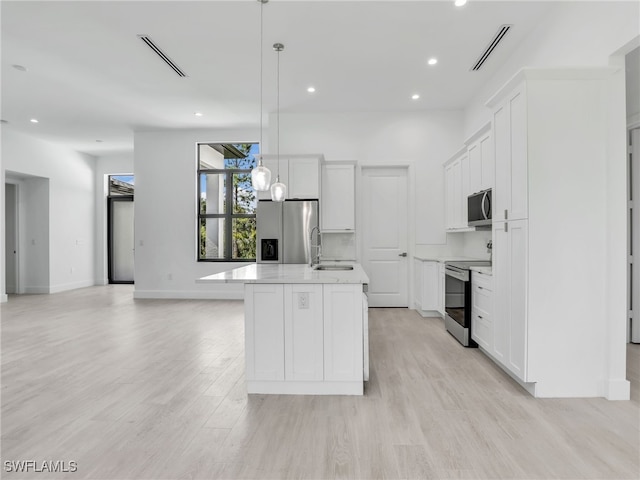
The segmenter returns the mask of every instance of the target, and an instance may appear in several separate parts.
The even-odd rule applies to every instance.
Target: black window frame
[[[251,169],[232,169],[228,168],[218,169],[202,169],[200,159],[200,149],[201,145],[223,144],[256,143],[258,142],[206,142],[197,144],[197,202],[197,262],[222,262],[227,263],[231,262],[248,263],[256,262],[256,258],[244,258],[236,259],[232,258],[233,252],[233,219],[242,218],[257,218],[256,214],[243,214],[233,213],[233,188],[225,188],[225,212],[212,214],[202,213],[200,201],[202,197],[202,191],[201,176],[204,174],[217,174],[225,177],[220,180],[226,182],[226,185],[233,185],[233,174],[251,174]],[[225,220],[224,237],[224,243],[225,249],[223,258],[201,258],[200,247],[200,232],[202,221],[211,218],[217,219],[221,218]],[[258,199],[258,192],[255,190],[256,200]]]

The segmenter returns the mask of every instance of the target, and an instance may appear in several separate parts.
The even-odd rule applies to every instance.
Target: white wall
[[[40,220],[29,225],[43,224],[34,231],[28,230],[26,239],[31,246],[40,246],[41,241],[47,243],[48,259],[40,258],[48,270],[48,282],[44,284],[28,284],[42,279],[42,271],[34,277],[29,275],[25,279],[25,292],[52,293],[87,286],[94,285],[94,265],[95,261],[94,234],[94,158],[5,128],[2,132],[2,152],[3,170],[27,177],[37,177],[24,180],[29,194],[27,212],[32,211]],[[46,268],[42,264],[37,268]]]
[[[5,251],[5,175],[3,163],[3,156],[0,151],[0,229],[0,252],[6,252]],[[5,281],[5,275],[0,273],[0,303],[5,303],[7,300]],[[0,253],[0,272],[5,272],[5,254]],[[0,137],[2,136],[3,128],[0,123]]]
[[[392,113],[296,114],[281,113],[280,151],[287,153],[323,153],[326,161],[357,161],[359,166],[372,165],[412,165],[414,176],[411,190],[416,193],[408,199],[414,206],[415,215],[409,221],[415,228],[414,245],[444,245],[448,242],[444,230],[444,185],[442,163],[463,144],[461,111],[431,111],[411,113]],[[269,139],[275,145],[273,136]]]
[[[134,165],[133,152],[123,152],[121,153],[112,153],[98,157],[95,162],[95,249],[96,253],[95,266],[95,285],[106,285],[108,282],[108,272],[107,263],[108,259],[107,250],[107,213],[108,175],[128,174],[132,174],[134,170]]]
[[[222,142],[239,143],[254,142],[259,139],[259,131],[255,129],[230,129],[226,130],[204,130],[137,132],[134,138],[134,172],[136,185],[135,202],[135,298],[242,298],[243,285],[233,284],[210,285],[196,284],[195,279],[244,265],[244,263],[197,262],[197,183],[196,144]]]
[[[490,120],[489,112],[484,104],[506,81],[524,67],[608,66],[611,55],[640,34],[640,1],[577,1],[573,2],[559,2],[533,31],[474,98],[466,109],[464,128],[466,137]]]

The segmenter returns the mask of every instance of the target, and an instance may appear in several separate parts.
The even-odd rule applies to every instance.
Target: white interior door
[[[5,187],[5,286],[7,294],[13,294],[18,293],[18,282],[17,278],[18,274],[17,251],[18,211],[18,207],[17,186],[6,182]]]
[[[370,279],[369,288],[369,306],[374,307],[408,307],[408,250],[407,219],[408,201],[407,168],[362,168],[363,195],[362,200],[362,265]]]

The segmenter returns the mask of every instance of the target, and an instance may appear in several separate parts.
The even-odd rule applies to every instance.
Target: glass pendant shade
[[[258,191],[265,191],[269,190],[270,185],[271,181],[271,171],[262,164],[261,160],[256,168],[252,169],[251,174],[251,180],[253,188]]]
[[[275,183],[271,187],[271,195],[272,201],[281,202],[285,200],[287,189],[286,185],[280,182],[279,176],[278,176]]]

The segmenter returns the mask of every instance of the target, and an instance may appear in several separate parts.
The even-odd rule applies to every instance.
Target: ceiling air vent
[[[471,71],[476,71],[480,69],[497,46],[512,27],[512,25],[502,25],[498,30],[496,34],[487,47],[477,60],[474,65],[471,69]]]
[[[185,77],[187,76],[167,55],[156,45],[153,42],[148,35],[138,35],[138,37],[154,51],[165,63],[169,66],[181,77]]]

